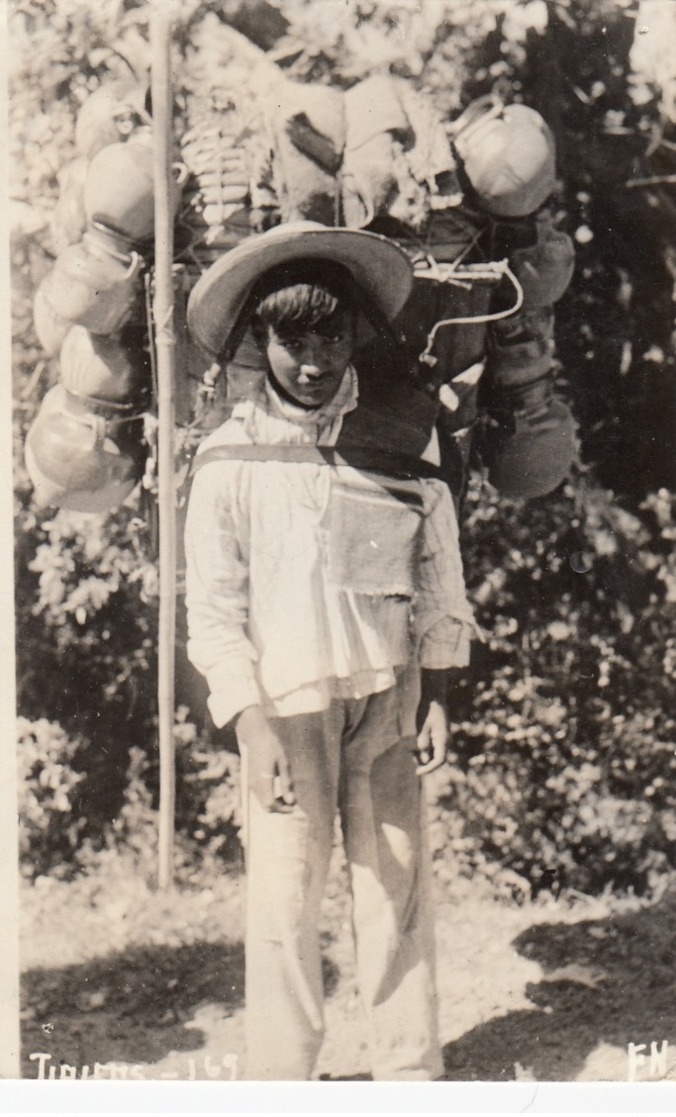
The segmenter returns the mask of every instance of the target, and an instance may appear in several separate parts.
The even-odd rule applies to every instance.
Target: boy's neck
[[[298,400],[294,397],[281,385],[272,372],[269,369],[267,376],[269,382],[281,399],[306,412],[315,412],[320,410],[324,404],[312,405],[308,405]]]

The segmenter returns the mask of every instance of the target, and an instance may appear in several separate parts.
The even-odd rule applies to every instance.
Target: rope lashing
[[[191,430],[200,426],[203,422],[208,412],[214,398],[217,382],[222,372],[222,365],[214,361],[204,373],[198,386],[194,420],[187,424],[187,429]]]
[[[173,344],[175,340],[175,336],[172,324],[174,313],[174,304],[173,302],[167,307],[166,312],[161,321],[156,321],[154,329],[156,345],[163,344]]]
[[[438,283],[459,286],[469,290],[473,282],[482,280],[494,282],[506,277],[513,284],[516,294],[515,303],[505,310],[473,316],[460,316],[438,320],[428,334],[426,346],[419,356],[419,361],[433,367],[437,362],[437,358],[431,353],[438,330],[449,325],[485,324],[507,318],[518,312],[524,301],[523,288],[509,266],[507,259],[486,265],[470,265],[465,268],[457,268],[453,265],[438,264],[435,260],[425,272],[416,270],[416,279],[427,279]]]

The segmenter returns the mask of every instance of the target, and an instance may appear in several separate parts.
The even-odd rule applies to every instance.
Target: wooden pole
[[[175,798],[174,718],[175,712],[176,544],[174,431],[175,421],[175,341],[173,321],[174,303],[173,267],[172,142],[171,23],[166,0],[151,0],[152,104],[154,148],[155,247],[155,279],[153,309],[158,392],[159,606],[158,657],[158,704],[160,771],[159,842],[158,882],[161,889],[169,889],[173,882],[173,857]]]

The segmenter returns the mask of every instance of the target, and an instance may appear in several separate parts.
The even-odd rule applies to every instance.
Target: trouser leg
[[[353,706],[353,719],[344,736],[340,793],[340,807],[351,877],[359,986],[367,1017],[374,1079],[433,1079],[444,1073],[438,1038],[433,929],[430,892],[427,838],[423,833],[424,803],[412,753],[413,740],[402,735],[406,718],[404,688],[399,686]]]
[[[272,720],[289,762],[297,804],[289,815],[265,811],[253,792],[248,794],[246,833],[247,890],[246,911],[246,1007],[247,1079],[309,1079],[323,1038],[323,990],[318,928],[320,909],[331,853],[336,807],[341,725],[339,708],[333,707],[329,712]]]

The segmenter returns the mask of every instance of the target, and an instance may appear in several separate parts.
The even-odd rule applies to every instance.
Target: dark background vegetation
[[[427,90],[450,116],[491,89],[539,109],[556,135],[560,177],[558,222],[577,242],[574,283],[556,310],[559,384],[569,395],[579,424],[580,462],[573,479],[554,494],[525,505],[500,499],[477,472],[464,505],[463,546],[468,581],[486,637],[453,693],[456,759],[432,779],[434,851],[439,870],[486,875],[500,891],[517,895],[547,887],[599,892],[606,888],[650,893],[676,864],[676,742],[673,701],[676,658],[673,464],[674,460],[673,184],[651,180],[674,173],[676,130],[664,106],[674,93],[629,66],[638,4],[597,0],[505,0],[414,5],[354,0],[340,24],[326,14],[332,6],[291,0],[275,9],[253,2],[187,0],[175,5],[177,66],[199,20],[211,10],[268,49],[282,33],[299,35],[304,48],[294,64],[297,77],[349,85],[383,63]],[[31,323],[31,295],[55,255],[47,227],[13,245],[16,510],[17,664],[22,865],[26,876],[82,874],[115,847],[133,852],[139,872],[154,873],[158,768],[155,700],[156,577],[147,521],[134,499],[108,517],[86,517],[35,508],[22,460],[23,439],[41,398],[58,373],[39,348]],[[52,210],[58,194],[58,170],[72,157],[73,123],[80,103],[106,76],[147,64],[147,7],[132,0],[97,3],[11,0],[13,197],[41,213]],[[238,860],[237,757],[204,723],[203,694],[184,665],[180,646],[177,726],[179,879]]]

